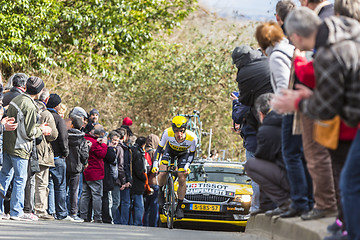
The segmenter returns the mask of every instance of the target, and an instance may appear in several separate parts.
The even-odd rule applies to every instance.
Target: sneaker
[[[38,217],[31,213],[25,213],[21,216],[10,216],[11,221],[12,220],[19,221],[37,221],[38,219]]]
[[[313,220],[328,217],[332,217],[337,215],[337,211],[335,210],[328,210],[313,208],[313,210],[312,210],[307,213],[301,215],[301,219],[304,220]]]
[[[329,225],[328,224],[327,230],[329,233],[333,234],[337,233],[340,229],[341,231],[341,228],[343,224],[338,218],[337,218],[334,223],[333,223]]]
[[[66,218],[60,218],[62,219],[58,218],[58,220],[65,221],[74,221],[74,219],[72,217],[68,216],[64,217]]]
[[[348,239],[347,232],[348,231],[343,231],[343,233],[340,229],[339,231],[332,235],[324,238],[324,240],[346,240]]]
[[[55,219],[52,215],[48,214],[40,214],[42,215],[38,215],[39,220],[55,220]]]
[[[97,223],[101,223],[102,225],[103,221],[101,220],[95,220],[92,222]]]
[[[71,215],[71,219],[72,218],[74,222],[84,222],[84,219],[82,219],[76,215]]]
[[[1,213],[0,216],[0,220],[9,220],[10,219],[10,215],[8,214]]]

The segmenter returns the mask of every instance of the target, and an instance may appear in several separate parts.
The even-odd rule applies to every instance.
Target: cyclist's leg
[[[165,171],[167,169],[168,161],[172,161],[169,149],[169,146],[167,145],[162,156],[159,166],[159,170],[161,171]],[[166,184],[167,174],[166,172],[159,172],[158,179],[158,183],[160,187],[164,186]]]
[[[179,200],[183,200],[185,196],[186,192],[186,176],[185,172],[178,172],[178,179],[179,185],[177,193],[178,193],[178,198]],[[178,170],[184,170],[187,160],[189,156],[189,152],[186,152],[186,153],[179,155],[178,156]]]

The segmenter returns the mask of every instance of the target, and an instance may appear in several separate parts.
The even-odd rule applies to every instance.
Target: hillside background
[[[179,113],[190,114],[195,110],[200,111],[204,131],[213,130],[212,147],[218,150],[227,150],[226,158],[239,159],[242,143],[240,136],[232,132],[231,107],[230,92],[237,91],[236,76],[236,68],[232,65],[231,54],[236,45],[247,44],[255,46],[254,31],[257,23],[248,20],[236,21],[218,17],[193,1],[164,1],[164,6],[170,2],[177,4],[176,9],[165,8],[169,14],[162,12],[163,18],[149,20],[140,16],[137,20],[140,24],[136,28],[140,33],[138,42],[131,39],[133,45],[119,44],[119,39],[114,39],[114,48],[105,49],[107,38],[106,34],[98,38],[91,25],[78,24],[78,37],[67,42],[60,41],[61,32],[56,39],[50,29],[49,37],[35,41],[39,50],[45,49],[43,55],[31,57],[36,46],[20,48],[17,42],[9,38],[5,24],[0,25],[2,39],[0,43],[1,70],[5,79],[15,72],[21,72],[41,77],[51,91],[59,94],[69,110],[75,106],[80,106],[89,111],[95,107],[101,112],[100,121],[108,131],[120,126],[123,118],[127,116],[133,120],[133,132],[139,136],[146,136],[152,133],[160,135],[165,128],[169,126],[172,117]],[[87,4],[95,4],[99,1],[63,1],[69,4],[68,9],[76,8],[80,10]],[[141,28],[141,21],[149,21],[155,23],[146,29],[147,39]],[[202,149],[206,152],[209,137],[203,137]],[[65,22],[58,21],[66,31],[67,36],[72,37]],[[147,4],[146,1],[127,1],[133,4]],[[88,14],[96,8],[86,8],[84,15]],[[44,18],[52,13],[44,9]],[[37,2],[56,4],[56,1],[44,1]],[[12,60],[3,56],[15,55]],[[147,8],[138,11],[143,15]],[[0,20],[6,17],[3,10]],[[17,60],[16,54],[25,58]],[[108,2],[115,3],[120,1],[113,0]],[[85,5],[74,6],[80,2]],[[58,54],[55,49],[63,51]],[[68,24],[75,21],[71,18]],[[22,1],[32,3],[37,1]],[[32,17],[27,21],[34,21]],[[102,10],[107,7],[103,4]]]

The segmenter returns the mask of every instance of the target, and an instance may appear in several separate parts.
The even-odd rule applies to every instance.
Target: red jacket
[[[103,143],[101,145],[97,140],[97,138],[92,136],[86,133],[85,138],[86,140],[91,142],[92,143],[91,147],[89,151],[88,166],[84,171],[84,175],[85,181],[95,181],[104,179],[104,163],[103,159],[105,158],[107,151],[107,145]]]
[[[313,63],[312,61],[308,62],[306,58],[299,56],[297,56],[294,60],[294,67],[295,73],[299,80],[301,82],[308,87],[312,89],[316,87],[316,82],[314,70]],[[352,140],[354,139],[357,131],[357,128],[352,128],[348,126],[341,120],[340,127],[340,131],[339,140],[347,141]]]

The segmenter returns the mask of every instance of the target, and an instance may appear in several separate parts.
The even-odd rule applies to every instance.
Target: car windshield
[[[235,183],[244,184],[250,184],[250,178],[246,175],[244,173],[242,168],[217,167],[209,167],[201,165],[191,165],[191,172],[188,176],[187,180],[190,181],[213,182]]]

